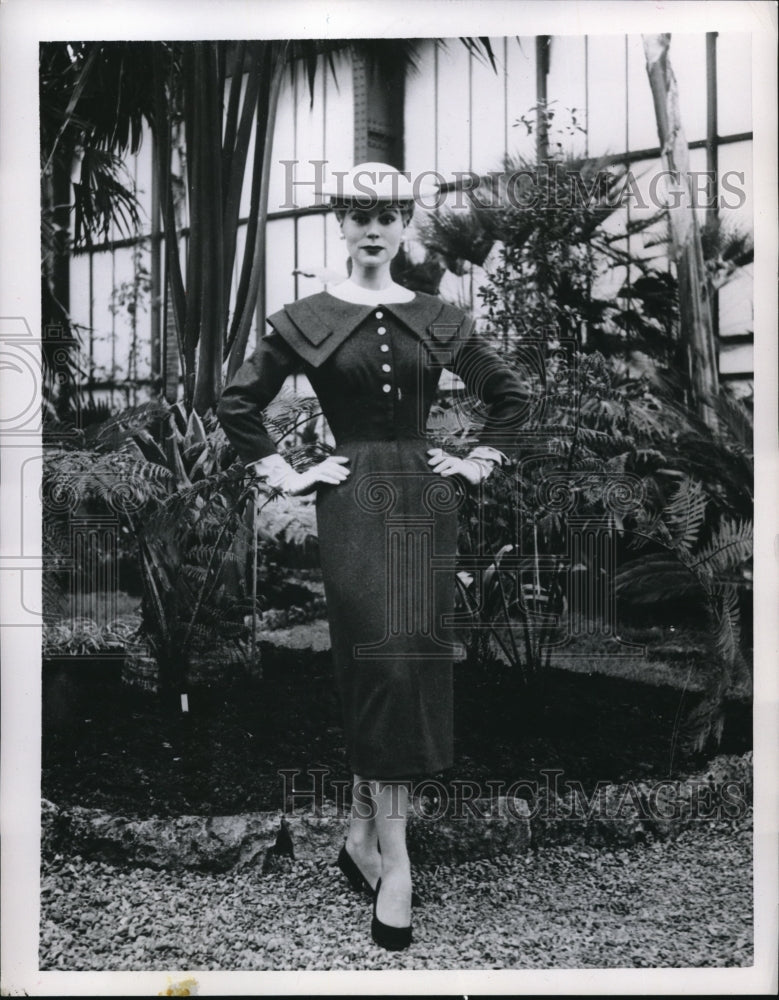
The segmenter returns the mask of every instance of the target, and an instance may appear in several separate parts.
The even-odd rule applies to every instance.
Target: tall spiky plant
[[[171,693],[187,689],[188,664],[194,654],[211,650],[222,659],[228,650],[235,661],[257,656],[254,643],[250,651],[246,617],[255,616],[264,594],[257,594],[256,529],[263,538],[309,549],[316,534],[313,507],[298,499],[284,502],[274,493],[262,490],[237,461],[218,424],[208,415],[203,422],[193,410],[188,415],[184,406],[155,401],[132,408],[84,429],[74,427],[58,446],[48,448],[44,456],[44,552],[48,560],[44,581],[45,611],[49,619],[66,613],[67,595],[63,593],[62,574],[69,564],[72,519],[110,515],[123,532],[137,563],[144,591],[141,620],[142,638],[151,645],[159,665],[162,688]],[[318,401],[284,393],[268,414],[268,425],[280,440],[294,433],[301,421],[318,415]],[[322,444],[289,447],[287,456],[298,466],[323,454]],[[111,558],[111,552],[93,551],[93,558]]]

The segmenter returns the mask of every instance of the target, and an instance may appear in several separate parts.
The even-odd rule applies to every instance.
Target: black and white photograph
[[[297,2],[4,2],[0,8],[0,377],[2,720],[2,995],[512,994],[775,994],[777,987],[777,398],[776,4],[772,2]]]

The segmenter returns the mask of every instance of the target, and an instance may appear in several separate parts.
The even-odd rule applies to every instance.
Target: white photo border
[[[2,637],[2,962],[2,995],[121,996],[163,993],[172,981],[194,978],[199,995],[328,994],[634,994],[773,994],[777,985],[777,835],[779,827],[776,736],[779,731],[777,536],[777,223],[776,68],[777,8],[773,2],[741,3],[736,0],[678,2],[529,0],[320,0],[107,0],[0,0],[0,338],[25,337],[40,329],[38,114],[38,42],[59,39],[183,39],[269,37],[462,36],[655,32],[747,31],[752,35],[755,222],[755,438],[756,453],[755,642],[755,964],[752,968],[706,969],[336,972],[39,972],[38,963],[40,812],[40,628],[3,628],[6,587],[19,585],[22,568],[9,563],[0,577],[0,633]],[[33,432],[24,444],[3,438],[0,544],[18,530],[22,510],[39,505],[38,483],[27,483],[23,495],[18,475],[20,446],[31,459],[40,451]],[[0,371],[0,432],[20,390],[17,372]],[[40,567],[40,537],[30,528],[27,570]],[[40,596],[28,596],[34,610]]]

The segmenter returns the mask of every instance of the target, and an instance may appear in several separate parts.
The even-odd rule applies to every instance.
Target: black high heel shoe
[[[369,882],[350,855],[344,843],[338,856],[337,862],[338,866],[345,876],[354,890],[358,892],[367,892],[370,896],[374,896],[375,891],[371,886]]]
[[[371,927],[371,932],[373,940],[376,944],[388,950],[397,951],[405,949],[412,943],[412,925],[405,927],[396,927],[385,924],[377,918],[376,912],[378,896],[381,884],[381,879],[379,879],[374,893],[373,910],[373,915]]]

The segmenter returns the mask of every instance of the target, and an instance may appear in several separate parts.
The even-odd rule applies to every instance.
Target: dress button
[[[387,383],[383,384],[382,388],[385,393],[389,393],[391,390],[391,385]]]
[[[380,350],[383,352],[388,352],[389,350],[389,345],[385,344],[380,345]]]
[[[377,311],[375,315],[376,318],[378,319],[382,319],[384,314],[383,313],[382,311]]]
[[[379,335],[383,335],[387,332],[385,327],[381,326],[379,327],[378,327],[377,331]]]
[[[383,364],[382,367],[382,371],[386,372],[390,372],[392,367],[388,364]]]

